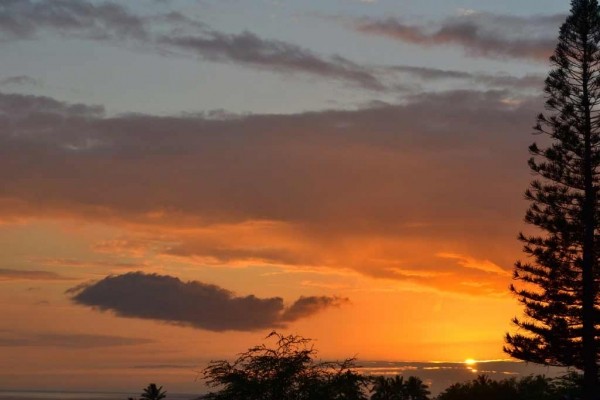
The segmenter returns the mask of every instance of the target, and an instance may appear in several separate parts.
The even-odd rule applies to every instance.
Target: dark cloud
[[[528,127],[540,103],[539,99],[523,99],[515,103],[508,92],[456,92],[418,95],[401,105],[381,105],[355,111],[328,111],[291,115],[260,115],[212,119],[201,116],[161,117],[134,115],[103,118],[99,107],[73,106],[43,97],[0,94],[0,177],[3,183],[0,193],[6,201],[18,199],[35,207],[44,205],[37,211],[86,212],[115,216],[128,214],[128,218],[156,213],[152,219],[159,220],[161,214],[214,216],[219,220],[244,220],[261,219],[322,222],[328,218],[350,222],[357,216],[378,222],[409,210],[420,216],[422,212],[412,208],[410,198],[421,196],[417,190],[407,194],[401,187],[412,180],[403,174],[412,166],[420,171],[419,179],[426,181],[437,171],[428,163],[443,164],[453,159],[457,164],[456,153],[464,153],[463,164],[478,161],[488,174],[501,178],[503,169],[493,170],[489,164],[504,163],[510,154],[490,153],[490,157],[480,160],[481,154],[498,147],[516,149],[530,141]],[[464,185],[480,174],[474,169],[452,177]],[[438,186],[446,198],[458,194]],[[394,212],[389,206],[401,200],[403,206]],[[29,162],[35,154],[36,163]],[[336,204],[332,210],[326,204]]]
[[[529,74],[519,77],[503,74],[474,73],[462,71],[423,67],[409,66],[401,66],[386,67],[387,70],[408,74],[419,79],[427,81],[446,80],[461,80],[483,85],[488,87],[499,88],[509,88],[520,89],[525,88],[542,90],[545,76],[537,74]]]
[[[67,104],[48,97],[44,97],[18,94],[6,94],[2,93],[0,96],[0,118],[7,122],[9,119],[15,122],[25,118],[35,125],[37,129],[43,129],[43,124],[47,121],[50,125],[57,122],[56,118],[76,119],[97,118],[103,117],[104,113],[104,108],[100,106],[92,106],[81,104]],[[37,118],[36,123],[29,117],[35,114]],[[44,116],[51,120],[43,121]],[[66,119],[62,119],[63,123]]]
[[[323,309],[331,307],[338,307],[343,304],[348,302],[348,299],[340,298],[336,297],[318,296],[305,297],[301,297],[295,302],[283,313],[282,318],[283,321],[293,321],[313,315]]]
[[[566,17],[562,15],[524,17],[483,13],[474,13],[458,17],[449,18],[438,23],[417,25],[405,23],[403,20],[394,18],[382,19],[374,19],[366,18],[353,21],[352,25],[354,29],[363,33],[388,37],[404,42],[428,47],[435,46],[455,45],[463,48],[468,55],[479,57],[504,58],[520,58],[546,62],[551,54],[556,44],[556,30]]]
[[[413,75],[421,79],[429,80],[452,79],[471,79],[474,75],[466,71],[447,70],[435,68],[412,66],[406,66],[400,65],[387,68],[393,71],[396,71]]]
[[[123,7],[115,3],[108,2],[97,4],[88,1],[68,0],[43,0],[39,1],[27,0],[7,0],[0,3],[0,30],[4,35],[5,40],[15,39],[32,38],[43,31],[48,30],[65,35],[74,35],[81,38],[92,39],[121,39],[125,38],[146,39],[147,33],[144,19],[130,13]]]
[[[0,86],[21,86],[25,85],[32,86],[39,86],[39,81],[29,76],[25,75],[20,75],[18,76],[13,76],[0,79]]]
[[[25,280],[32,280],[51,281],[66,280],[70,280],[70,278],[65,277],[53,272],[47,271],[23,270],[4,269],[0,269],[0,281]]]
[[[202,36],[162,36],[158,42],[172,48],[188,51],[199,56],[213,61],[232,62],[273,69],[279,72],[300,72],[354,83],[364,87],[376,90],[382,90],[386,88],[369,68],[363,67],[340,56],[334,56],[327,59],[299,46],[276,40],[265,40],[249,32],[238,34],[225,34],[214,31],[208,31]]]
[[[201,21],[176,12],[158,14],[136,15],[120,4],[109,2],[94,3],[84,0],[11,0],[0,3],[0,40],[32,39],[49,33],[75,38],[133,44],[145,50],[171,56],[191,56],[210,61],[232,63],[287,74],[305,74],[338,81],[373,90],[404,90],[404,86],[388,82],[384,73],[378,68],[359,64],[338,55],[323,56],[297,45],[279,40],[262,38],[250,32],[224,33],[213,29]],[[362,32],[392,37],[407,42],[428,46],[451,44],[463,46],[469,54],[477,56],[529,58],[546,60],[555,43],[554,33],[563,16],[539,16],[530,18],[488,14],[475,14],[457,18],[446,19],[432,32],[423,26],[408,25],[397,19],[376,20],[364,19],[353,21],[351,26]],[[500,80],[481,75],[473,77],[479,83],[495,87],[522,88],[510,77]],[[461,78],[461,72],[445,71],[428,68],[415,68],[413,74],[428,75],[431,79],[450,78]],[[24,81],[21,77],[13,77],[21,79],[5,83],[32,84],[31,80]]]
[[[241,297],[236,296],[231,292],[220,287],[196,281],[184,282],[175,277],[152,274],[144,274],[139,272],[115,276],[109,276],[98,282],[69,290],[75,303],[94,307],[104,311],[114,311],[118,316],[158,320],[214,331],[248,331],[285,326],[285,323],[308,317],[326,308],[339,305],[346,301],[338,298],[320,297],[302,297],[286,309],[280,297],[262,299],[252,295]]]
[[[98,348],[120,346],[129,346],[153,343],[154,341],[149,339],[124,337],[107,335],[59,333],[32,333],[5,331],[0,331],[0,347],[54,347],[78,349]]]
[[[154,49],[161,54],[193,56],[212,61],[229,62],[284,73],[301,73],[340,81],[375,90],[381,90],[385,88],[373,71],[340,56],[324,57],[302,47],[278,40],[264,39],[249,32],[227,34],[213,30],[202,22],[175,12],[146,16],[135,15],[123,6],[112,2],[94,3],[83,0],[11,0],[0,3],[0,33],[4,40],[29,39],[48,32],[69,37],[97,40],[135,43],[147,49]]]

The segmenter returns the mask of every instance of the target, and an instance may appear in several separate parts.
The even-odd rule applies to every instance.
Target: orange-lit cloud
[[[157,117],[136,114],[105,118],[101,107],[65,104],[49,98],[0,94],[0,115],[3,122],[0,131],[0,175],[5,183],[0,191],[0,219],[47,218],[95,221],[117,226],[125,232],[124,236],[96,243],[95,251],[133,258],[125,263],[142,263],[148,257],[200,265],[226,266],[271,265],[289,270],[300,269],[357,272],[367,276],[410,282],[444,291],[476,294],[505,293],[507,276],[488,272],[508,270],[519,250],[513,234],[518,231],[524,205],[517,201],[528,177],[522,161],[526,159],[527,131],[540,99],[523,98],[517,103],[506,102],[509,93],[463,91],[415,96],[403,105],[380,105],[354,111],[328,111],[294,115],[236,116],[218,119],[201,116]],[[448,258],[438,254],[460,254],[465,256]]]
[[[448,253],[440,253],[436,256],[443,258],[455,260],[463,267],[478,270],[485,272],[506,276],[511,276],[512,274],[510,271],[497,265],[490,261],[486,260],[477,260],[473,258],[466,256],[458,254]]]

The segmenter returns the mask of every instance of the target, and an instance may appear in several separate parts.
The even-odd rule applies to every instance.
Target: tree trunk
[[[583,210],[584,232],[582,263],[582,279],[583,283],[582,314],[583,333],[582,337],[584,378],[583,391],[583,400],[599,400],[598,389],[598,374],[596,336],[595,309],[596,292],[595,275],[596,262],[594,246],[596,225],[596,194],[593,179],[593,175],[591,135],[592,131],[591,120],[591,108],[589,90],[590,78],[588,49],[586,45],[584,49],[583,78],[583,108],[585,113],[584,118],[584,158],[583,162],[585,194]],[[585,37],[587,43],[588,31]]]

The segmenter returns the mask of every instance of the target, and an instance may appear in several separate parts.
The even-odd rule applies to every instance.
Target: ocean
[[[421,378],[429,387],[433,395],[438,394],[454,383],[469,381],[482,374],[496,380],[511,378],[519,378],[531,375],[544,375],[548,377],[555,377],[565,374],[566,370],[560,368],[542,367],[537,365],[503,360],[491,360],[489,361],[475,361],[471,363],[434,362],[417,362],[359,361],[357,370],[364,375],[378,375],[393,376],[399,374],[407,377],[412,375]],[[0,400],[126,400],[130,397],[138,399],[140,391],[128,392],[87,392],[65,391],[36,391],[30,390],[16,391],[0,390]],[[208,388],[199,384],[197,393],[187,394],[175,393],[177,390],[181,392],[189,390],[183,387],[178,387],[166,379],[160,382],[166,387],[168,395],[167,400],[195,400]],[[173,392],[168,390],[173,387]]]
[[[138,393],[125,393],[113,392],[109,393],[87,392],[71,392],[49,391],[0,391],[0,400],[127,400],[129,397],[138,398]],[[186,394],[168,393],[168,400],[192,400],[198,398],[200,394]]]

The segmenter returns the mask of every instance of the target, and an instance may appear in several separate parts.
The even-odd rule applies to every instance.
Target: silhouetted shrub
[[[567,400],[565,399],[574,400],[579,398],[580,392],[579,376],[576,374],[570,374],[561,378],[553,379],[547,378],[543,376],[529,376],[517,380],[516,378],[495,381],[484,375],[479,376],[471,382],[453,384],[438,396],[436,400]]]
[[[394,377],[389,377],[379,376],[372,378],[371,396],[370,400],[428,400],[430,392],[427,387],[420,378],[412,376],[405,381],[403,377],[398,375]]]
[[[325,362],[315,360],[316,351],[310,344],[310,340],[295,335],[285,336],[273,332],[266,338],[277,340],[273,347],[262,345],[254,347],[243,353],[232,363],[225,361],[212,361],[203,372],[203,376],[209,386],[220,390],[203,397],[207,399],[224,400],[366,400],[366,386],[368,379],[355,371],[354,359],[349,359],[339,362]]]

